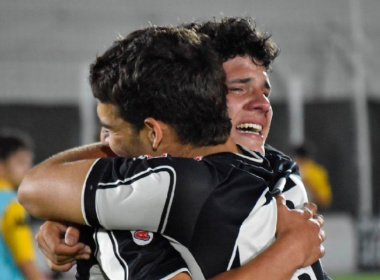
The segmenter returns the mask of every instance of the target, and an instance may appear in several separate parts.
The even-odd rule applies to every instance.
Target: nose
[[[270,110],[271,106],[270,102],[267,96],[260,90],[261,91],[255,91],[248,95],[247,96],[246,105],[245,103],[244,109],[250,111],[258,110],[264,112],[262,113],[266,113]]]

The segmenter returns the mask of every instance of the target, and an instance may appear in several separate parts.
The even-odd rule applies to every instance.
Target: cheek
[[[228,114],[229,118],[232,120],[236,117],[239,111],[239,104],[234,99],[230,97],[231,98],[227,98],[228,102],[227,104]]]
[[[270,128],[273,115],[273,113],[272,106],[267,114],[267,121],[264,131],[264,138],[266,139],[269,133]]]
[[[24,157],[26,158],[21,158],[11,162],[11,170],[15,170],[13,171],[20,176],[24,176],[28,170],[32,167],[32,159],[28,157]]]
[[[114,153],[120,156],[120,144],[118,140],[114,137],[112,136],[108,136],[107,141],[107,143],[111,149]]]

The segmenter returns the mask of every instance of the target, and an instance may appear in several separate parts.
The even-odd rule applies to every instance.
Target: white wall
[[[287,80],[290,75],[299,77],[304,81],[306,98],[346,98],[351,90],[352,71],[350,59],[351,46],[350,23],[350,1],[342,0],[331,1],[327,0],[289,0],[285,1],[277,0],[193,0],[114,0],[110,1],[92,0],[68,1],[50,0],[1,0],[0,8],[0,102],[20,102],[77,103],[83,64],[89,64],[97,53],[102,53],[116,37],[118,33],[125,34],[135,29],[147,26],[149,22],[156,24],[174,24],[195,19],[204,20],[223,14],[228,16],[247,15],[255,17],[259,26],[273,33],[273,39],[280,45],[282,52],[275,65],[272,81],[274,89],[273,100],[279,100],[285,98],[284,92],[287,88]],[[380,58],[376,52],[380,47],[380,0],[362,0],[361,4],[365,45],[363,49],[367,78],[367,91],[370,96],[380,99]]]

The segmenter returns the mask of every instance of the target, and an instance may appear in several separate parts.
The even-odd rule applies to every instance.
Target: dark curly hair
[[[220,56],[223,62],[228,60],[237,56],[243,56],[247,55],[251,57],[254,63],[265,66],[264,67],[269,71],[274,60],[279,54],[280,50],[274,42],[270,39],[271,35],[263,32],[257,29],[255,21],[251,18],[231,17],[226,17],[219,20],[207,21],[200,23],[195,22],[182,25],[182,27],[194,30],[198,33],[205,34],[209,36],[215,49]]]
[[[101,102],[114,104],[118,107],[120,116],[139,130],[144,126],[144,121],[148,116],[162,121],[172,126],[177,134],[181,143],[197,146],[214,145],[224,143],[229,136],[231,124],[227,114],[225,76],[220,58],[208,44],[207,36],[196,33],[192,30],[170,27],[151,27],[131,33],[127,38],[115,41],[111,47],[90,66],[90,82],[94,96]]]

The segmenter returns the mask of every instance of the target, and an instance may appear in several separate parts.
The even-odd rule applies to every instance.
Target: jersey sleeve
[[[265,154],[266,159],[268,160],[273,171],[273,180],[270,184],[275,184],[280,178],[284,176],[285,171],[292,166],[292,172],[286,182],[283,192],[287,201],[288,206],[291,208],[298,208],[302,207],[304,203],[308,201],[307,193],[299,172],[299,167],[290,157],[276,149],[266,144],[265,149],[266,153]]]
[[[82,209],[83,215],[88,225],[95,227],[102,227],[106,229],[133,230],[144,230],[157,232],[165,221],[165,212],[170,202],[176,178],[175,170],[170,165],[168,160],[163,159],[159,160],[159,164],[154,164],[156,161],[145,158],[130,159],[126,158],[103,158],[96,161],[90,170],[84,185],[82,196]]]
[[[35,259],[35,251],[32,234],[30,227],[26,222],[27,214],[24,208],[16,201],[9,204],[9,206],[4,214],[2,222],[2,230],[5,242],[8,246],[17,264],[30,261]]]

